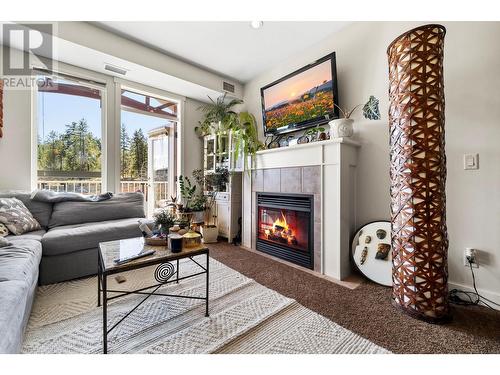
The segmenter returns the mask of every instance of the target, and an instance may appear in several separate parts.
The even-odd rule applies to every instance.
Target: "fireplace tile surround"
[[[243,246],[256,250],[257,224],[257,193],[307,194],[313,196],[314,233],[313,254],[313,271],[340,280],[345,279],[351,273],[350,258],[350,239],[355,227],[355,194],[356,184],[355,169],[357,162],[357,150],[360,145],[350,140],[336,139],[332,140],[278,149],[259,151],[256,157],[253,170],[250,174],[244,173],[243,190]]]

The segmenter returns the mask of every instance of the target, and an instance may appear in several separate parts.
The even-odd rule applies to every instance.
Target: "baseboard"
[[[497,293],[478,288],[478,290],[479,294],[497,303],[500,303],[500,293]],[[474,292],[473,286],[469,286],[451,282],[448,282],[448,284],[449,290],[456,289],[467,291]],[[493,304],[489,303],[490,306],[500,311],[500,306],[497,306]]]

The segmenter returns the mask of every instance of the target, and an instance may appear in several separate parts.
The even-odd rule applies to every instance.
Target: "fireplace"
[[[313,260],[313,224],[314,220],[313,211],[313,195],[291,194],[257,193],[257,212],[256,249],[266,253],[313,270],[314,265]]]

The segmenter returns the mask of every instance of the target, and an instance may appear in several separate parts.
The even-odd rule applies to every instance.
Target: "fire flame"
[[[282,228],[284,229],[282,230],[288,231],[289,229],[289,227],[283,212],[281,212],[281,218],[276,219],[273,224],[273,229],[275,229],[277,225],[278,226]]]
[[[295,231],[292,223],[292,226],[289,225],[282,210],[281,210],[281,215],[273,222],[272,227],[270,224],[266,224],[266,228],[264,230],[265,235],[268,240],[275,241],[282,243],[287,243],[291,245],[298,245],[297,239],[295,235]]]

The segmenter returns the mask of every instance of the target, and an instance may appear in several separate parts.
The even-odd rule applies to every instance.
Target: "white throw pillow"
[[[0,223],[4,224],[12,234],[17,235],[41,229],[40,225],[23,203],[18,198],[0,198]]]
[[[9,232],[6,226],[2,223],[0,223],[0,238],[5,237],[9,234]]]

